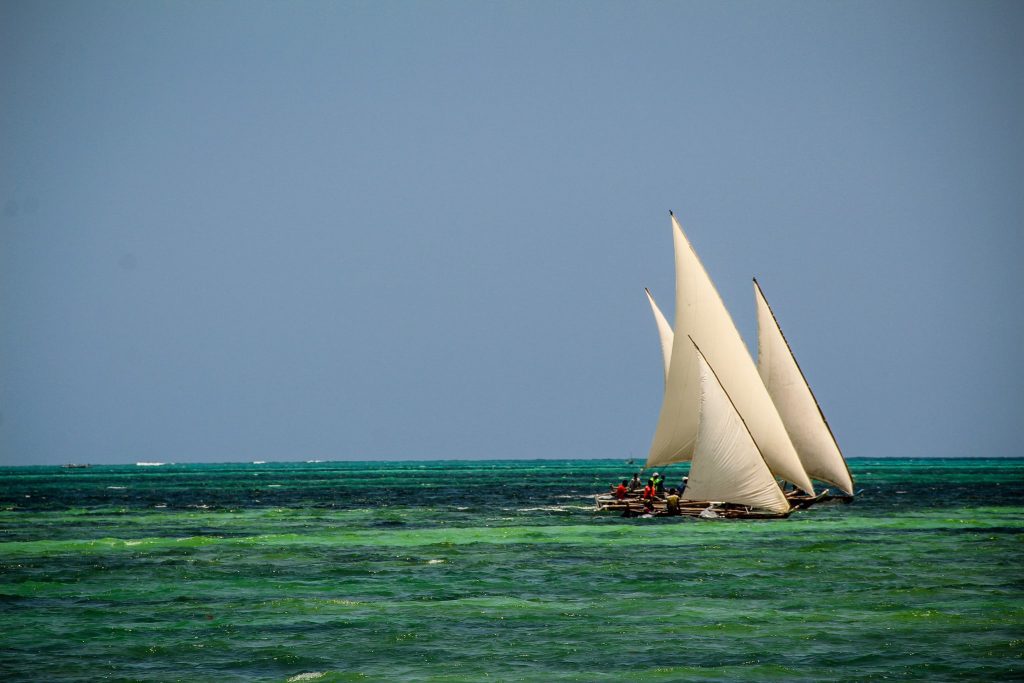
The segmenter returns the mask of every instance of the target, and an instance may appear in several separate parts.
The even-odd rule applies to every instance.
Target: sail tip
[[[670,209],[669,211],[669,215],[672,216],[674,216],[674,214],[673,210]]]
[[[645,287],[644,286],[644,290],[647,294],[649,297],[651,294],[649,288]]]

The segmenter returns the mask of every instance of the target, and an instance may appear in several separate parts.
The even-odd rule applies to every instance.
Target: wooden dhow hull
[[[786,497],[790,504],[795,509],[805,509],[817,504],[833,502],[848,504],[854,502],[854,496],[841,493],[835,493],[830,489],[825,489],[816,495],[811,496],[799,490],[795,490],[786,492]]]
[[[655,499],[653,503],[651,513],[657,517],[668,516],[695,517],[705,519],[725,518],[730,519],[782,519],[788,517],[792,511],[778,512],[753,508],[747,506],[713,501],[680,501],[678,514],[672,514],[668,512],[666,501]],[[634,497],[619,500],[610,494],[598,494],[595,498],[595,510],[599,512],[618,512],[625,516],[641,516],[647,512],[642,499]]]

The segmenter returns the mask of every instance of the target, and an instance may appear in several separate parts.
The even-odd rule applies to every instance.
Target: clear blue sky
[[[1024,3],[932,2],[274,2],[5,2],[0,5],[0,464],[278,459],[642,457],[650,444],[662,392],[661,357],[643,286],[672,311],[672,256],[668,209],[676,211],[749,344],[755,333],[751,276],[758,276],[847,456],[1021,456],[1024,215]]]

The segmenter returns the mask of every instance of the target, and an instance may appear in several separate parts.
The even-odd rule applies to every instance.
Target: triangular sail
[[[681,497],[685,500],[726,502],[783,513],[789,510],[790,506],[778,484],[770,471],[743,421],[703,355],[691,347],[691,352],[696,358],[698,368],[700,395],[700,417],[698,433],[687,485]]]
[[[673,348],[663,404],[646,466],[659,466],[692,459],[698,428],[699,398],[699,376],[696,358],[692,352],[690,338],[702,349],[719,374],[719,378],[740,412],[772,473],[812,494],[813,488],[749,353],[711,280],[673,214],[672,219],[676,268],[676,304]]]
[[[667,320],[657,305],[649,290],[645,287],[645,292],[651,307],[657,325],[663,356],[665,381],[667,385],[670,365],[674,334]]]
[[[754,283],[758,325],[758,371],[780,415],[805,469],[809,476],[836,486],[848,495],[853,495],[853,482],[844,458],[822,412],[760,287],[755,278]]]

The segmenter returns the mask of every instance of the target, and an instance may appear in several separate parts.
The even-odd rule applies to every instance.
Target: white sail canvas
[[[668,381],[669,370],[671,363],[671,357],[674,335],[671,327],[667,320],[657,305],[649,289],[644,289],[651,307],[657,325],[663,356],[664,373],[666,385]]]
[[[806,472],[813,478],[834,485],[848,495],[853,495],[853,482],[844,458],[821,410],[759,285],[755,279],[754,284],[758,326],[758,371],[779,413]]]
[[[813,486],[803,467],[753,361],[715,287],[674,216],[672,216],[676,269],[676,304],[673,346],[662,407],[646,466],[659,466],[692,459],[699,425],[699,375],[697,361],[692,349],[692,342],[699,346],[718,373],[718,377],[744,419],[771,472],[809,493],[813,493]]]
[[[769,469],[742,419],[703,356],[694,349],[698,368],[700,395],[700,421],[688,483],[682,496],[684,500],[727,502],[782,513],[790,509],[789,503]]]

